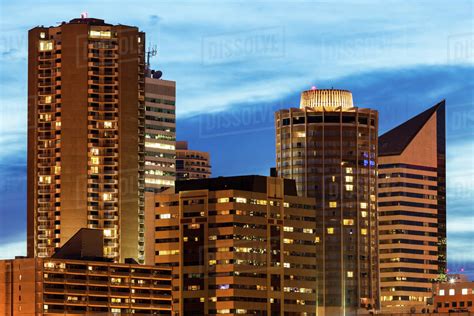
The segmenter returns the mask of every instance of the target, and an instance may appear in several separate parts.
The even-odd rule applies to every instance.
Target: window
[[[367,235],[367,229],[366,228],[362,228],[361,231],[361,235]]]
[[[313,234],[311,233],[313,233],[313,229],[309,228],[303,228],[303,233]]]
[[[343,219],[343,225],[347,226],[354,225],[354,220],[352,219]]]
[[[45,39],[46,35],[45,32],[40,32],[40,37],[41,39]]]
[[[345,187],[346,191],[353,191],[353,185],[351,184],[346,184]]]
[[[330,201],[329,203],[329,207],[332,208],[336,208],[337,206],[337,202],[335,201]]]
[[[94,38],[110,38],[112,37],[112,33],[109,31],[89,30],[89,37]]]
[[[99,163],[99,158],[97,157],[91,157],[91,163],[94,165],[98,165]]]
[[[439,292],[439,296],[444,296],[445,294],[445,290],[444,289],[440,289]]]
[[[44,103],[46,104],[50,104],[52,101],[52,96],[48,95],[49,96],[45,96],[44,99]]]
[[[320,238],[321,237],[317,236],[315,238],[315,243],[319,243],[320,242]]]
[[[284,226],[284,231],[287,232],[293,232],[294,230],[294,228],[292,227]]]
[[[468,295],[468,289],[467,288],[463,288],[461,291],[461,294],[464,295]]]
[[[364,218],[366,218],[368,213],[366,212],[368,211],[361,211],[361,216]]]
[[[229,202],[229,198],[219,198],[217,201],[217,203],[228,203]]]
[[[53,41],[51,40],[40,40],[39,43],[39,51],[49,51],[53,50]]]
[[[110,193],[103,193],[103,194],[102,196],[104,201],[108,201],[112,200],[112,194]]]
[[[334,234],[334,228],[332,227],[328,227],[327,229],[327,233],[330,234]]]
[[[360,204],[360,208],[363,209],[367,209],[367,203],[365,202],[361,202]]]
[[[454,296],[455,294],[455,289],[449,289],[449,294],[450,296]]]
[[[167,213],[168,214],[160,214],[159,217],[161,219],[169,219],[171,218],[171,214]]]
[[[110,229],[104,229],[103,233],[105,237],[112,237],[113,233],[114,232]]]
[[[104,121],[104,128],[113,128],[113,122],[109,121]]]
[[[96,166],[92,166],[91,169],[91,173],[96,174],[98,173],[98,167]]]
[[[353,271],[347,271],[347,277],[349,278],[353,278],[354,274]]]
[[[238,203],[247,203],[247,199],[246,198],[238,197],[236,199],[237,204]]]
[[[351,183],[353,182],[353,176],[345,176],[345,181]]]
[[[352,174],[353,173],[353,169],[350,167],[346,167],[345,170],[347,174]]]

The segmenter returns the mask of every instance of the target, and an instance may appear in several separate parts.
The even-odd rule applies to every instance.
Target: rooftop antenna
[[[150,46],[146,52],[146,69],[149,70],[150,68],[150,58],[156,56],[157,54],[157,49],[156,45],[153,45],[151,48]]]

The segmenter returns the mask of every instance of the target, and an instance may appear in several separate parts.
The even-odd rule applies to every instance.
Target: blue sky
[[[164,72],[164,78],[177,81],[178,138],[189,140],[191,147],[211,151],[214,175],[265,174],[274,163],[274,145],[273,112],[277,109],[298,105],[299,92],[314,85],[323,88],[333,87],[353,90],[355,105],[375,108],[380,111],[380,131],[384,132],[444,98],[447,102],[448,188],[448,261],[452,271],[464,269],[474,277],[474,182],[474,109],[473,105],[474,77],[473,1],[457,1],[455,5],[445,1],[341,1],[337,3],[308,1],[143,1],[138,2],[110,1],[15,1],[0,0],[0,13],[0,258],[24,254],[26,202],[26,116],[27,30],[38,25],[48,26],[77,17],[86,10],[91,17],[104,18],[107,22],[135,25],[147,33],[147,42],[157,46],[159,55],[152,59],[152,66]]]

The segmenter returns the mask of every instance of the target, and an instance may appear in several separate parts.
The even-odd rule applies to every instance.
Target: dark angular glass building
[[[431,295],[433,280],[444,276],[446,272],[446,170],[445,161],[446,157],[445,124],[445,102],[444,100],[379,137],[379,176],[378,183],[380,259],[381,294],[382,308],[386,311],[409,311],[413,308],[422,311]]]

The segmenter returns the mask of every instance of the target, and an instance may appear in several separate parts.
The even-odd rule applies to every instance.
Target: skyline
[[[474,83],[472,76],[472,53],[465,58],[449,59],[449,39],[464,34],[463,22],[469,24],[469,5],[453,25],[434,25],[435,18],[426,28],[433,32],[446,26],[439,42],[432,39],[419,43],[410,29],[414,24],[384,32],[361,31],[361,52],[351,52],[350,27],[342,25],[344,44],[331,43],[328,36],[315,40],[326,52],[322,62],[307,58],[300,58],[296,50],[303,51],[311,45],[311,41],[300,43],[309,32],[295,32],[291,19],[283,22],[275,19],[282,14],[280,7],[271,17],[257,21],[247,18],[246,23],[233,28],[232,24],[234,17],[224,22],[211,19],[206,23],[197,15],[192,22],[205,25],[223,23],[223,27],[213,26],[214,30],[204,31],[202,27],[190,32],[183,26],[185,20],[164,9],[164,13],[137,20],[138,10],[125,17],[112,10],[103,15],[96,5],[86,3],[91,17],[103,18],[114,23],[137,25],[147,33],[149,42],[157,43],[160,53],[152,62],[152,67],[164,70],[164,79],[177,81],[178,140],[188,140],[193,148],[210,151],[214,175],[267,174],[275,159],[273,150],[262,150],[263,154],[252,166],[247,163],[254,153],[253,146],[274,147],[273,113],[275,109],[297,105],[295,96],[312,85],[323,88],[332,86],[353,91],[356,105],[377,108],[380,112],[380,134],[433,105],[442,99],[447,98],[448,194],[448,260],[453,268],[463,266],[473,276],[474,255],[461,251],[472,245],[474,217],[469,207],[473,198],[472,180],[468,175],[473,173],[473,152],[472,127],[473,123],[472,94]],[[2,46],[2,67],[1,90],[2,106],[0,143],[4,146],[0,154],[2,175],[0,253],[8,257],[18,254],[18,244],[13,246],[14,253],[5,250],[11,242],[20,242],[27,235],[22,230],[26,209],[23,201],[26,187],[26,89],[26,46],[17,50],[8,47],[9,38],[13,39],[16,32],[20,40],[35,24],[54,25],[56,14],[64,21],[78,16],[81,10],[72,9],[47,15],[35,14],[35,18],[28,18],[29,12],[21,16],[21,27],[14,29],[12,17],[18,18],[8,5],[2,5],[2,29],[13,32],[5,37]],[[224,32],[224,42],[260,35],[276,35],[277,50],[267,54],[243,55],[228,59],[206,59],[202,47],[209,37],[216,39],[210,43],[221,43]],[[431,12],[436,10],[421,7],[417,9],[453,18],[450,12]],[[338,33],[337,29],[331,28],[331,19],[326,16],[326,32]],[[176,44],[192,39],[191,50]],[[243,147],[232,153],[229,144],[236,144],[234,140]],[[256,130],[258,119],[265,121],[263,130]],[[195,32],[200,40],[201,49],[196,49]],[[340,58],[329,56],[328,52],[339,52]],[[372,42],[373,53],[363,47]],[[389,67],[384,67],[391,56],[394,60]],[[21,111],[10,114],[10,109],[17,110],[21,105]],[[238,161],[229,164],[231,156]],[[10,211],[19,214],[10,218]],[[404,111],[391,110],[396,106]],[[246,117],[254,118],[247,124]],[[311,55],[313,48],[304,53]],[[404,58],[397,57],[401,50]],[[7,10],[10,17],[3,18]],[[309,3],[299,2],[300,7]],[[331,66],[324,69],[325,62]],[[228,121],[232,127],[226,127]]]

